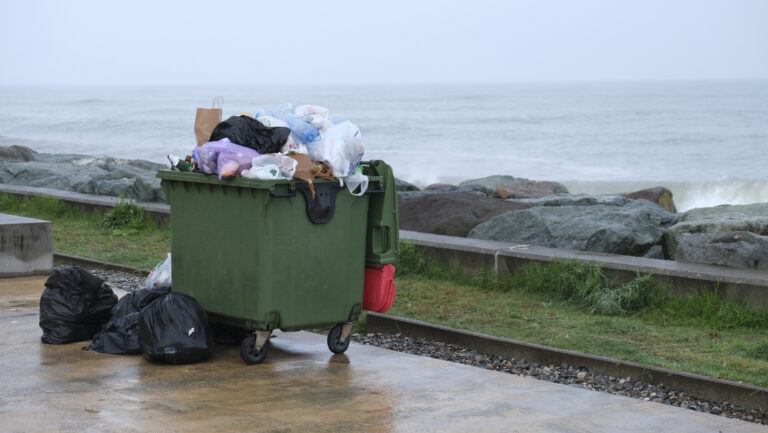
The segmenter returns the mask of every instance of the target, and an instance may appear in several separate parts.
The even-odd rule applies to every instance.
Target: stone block
[[[0,278],[50,274],[53,269],[53,237],[52,222],[0,213]]]

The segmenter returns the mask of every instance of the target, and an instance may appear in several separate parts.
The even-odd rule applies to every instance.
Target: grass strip
[[[48,220],[53,222],[54,251],[58,252],[111,262],[144,269],[151,269],[165,258],[170,249],[170,231],[159,227],[149,215],[136,205],[124,200],[106,214],[99,211],[83,212],[55,198],[31,196],[22,197],[0,192],[0,212],[33,218]]]
[[[692,296],[671,296],[648,275],[640,275],[628,284],[618,284],[606,277],[599,267],[572,261],[528,266],[522,271],[495,280],[487,271],[470,276],[440,265],[429,264],[418,248],[404,243],[400,251],[397,276],[397,298],[389,313],[437,324],[562,348],[763,386],[768,386],[768,312],[753,309],[741,302],[723,299],[715,293],[705,292]]]

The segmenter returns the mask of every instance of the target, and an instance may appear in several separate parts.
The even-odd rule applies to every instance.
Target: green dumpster
[[[207,312],[212,323],[237,327],[250,332],[241,345],[241,355],[248,364],[262,363],[267,355],[269,334],[277,328],[286,331],[333,326],[328,338],[329,350],[341,354],[349,345],[349,331],[361,312],[365,262],[376,261],[393,261],[397,253],[397,208],[391,168],[381,161],[363,163],[364,174],[369,176],[368,193],[355,197],[337,181],[314,180],[315,194],[313,199],[308,183],[300,180],[263,180],[240,178],[219,181],[215,175],[169,171],[157,172],[171,209],[172,290],[193,296]]]

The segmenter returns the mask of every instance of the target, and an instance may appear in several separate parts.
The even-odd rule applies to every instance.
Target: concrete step
[[[46,275],[51,273],[53,268],[53,235],[52,222],[0,213],[0,278],[39,275]]]

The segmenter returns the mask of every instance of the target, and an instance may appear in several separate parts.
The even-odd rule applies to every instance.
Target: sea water
[[[365,159],[384,159],[392,165],[398,177],[423,187],[432,183],[449,183],[496,174],[562,182],[573,192],[605,193],[625,192],[658,185],[670,187],[680,210],[704,206],[768,202],[768,81],[723,81],[715,82],[671,82],[530,84],[243,87],[0,87],[0,146],[25,145],[41,152],[95,154],[165,162],[167,154],[189,155],[196,143],[193,128],[196,107],[210,107],[214,97],[224,97],[223,118],[243,112],[255,113],[283,102],[323,105],[330,109],[332,120],[350,120],[360,127],[366,149]]]

